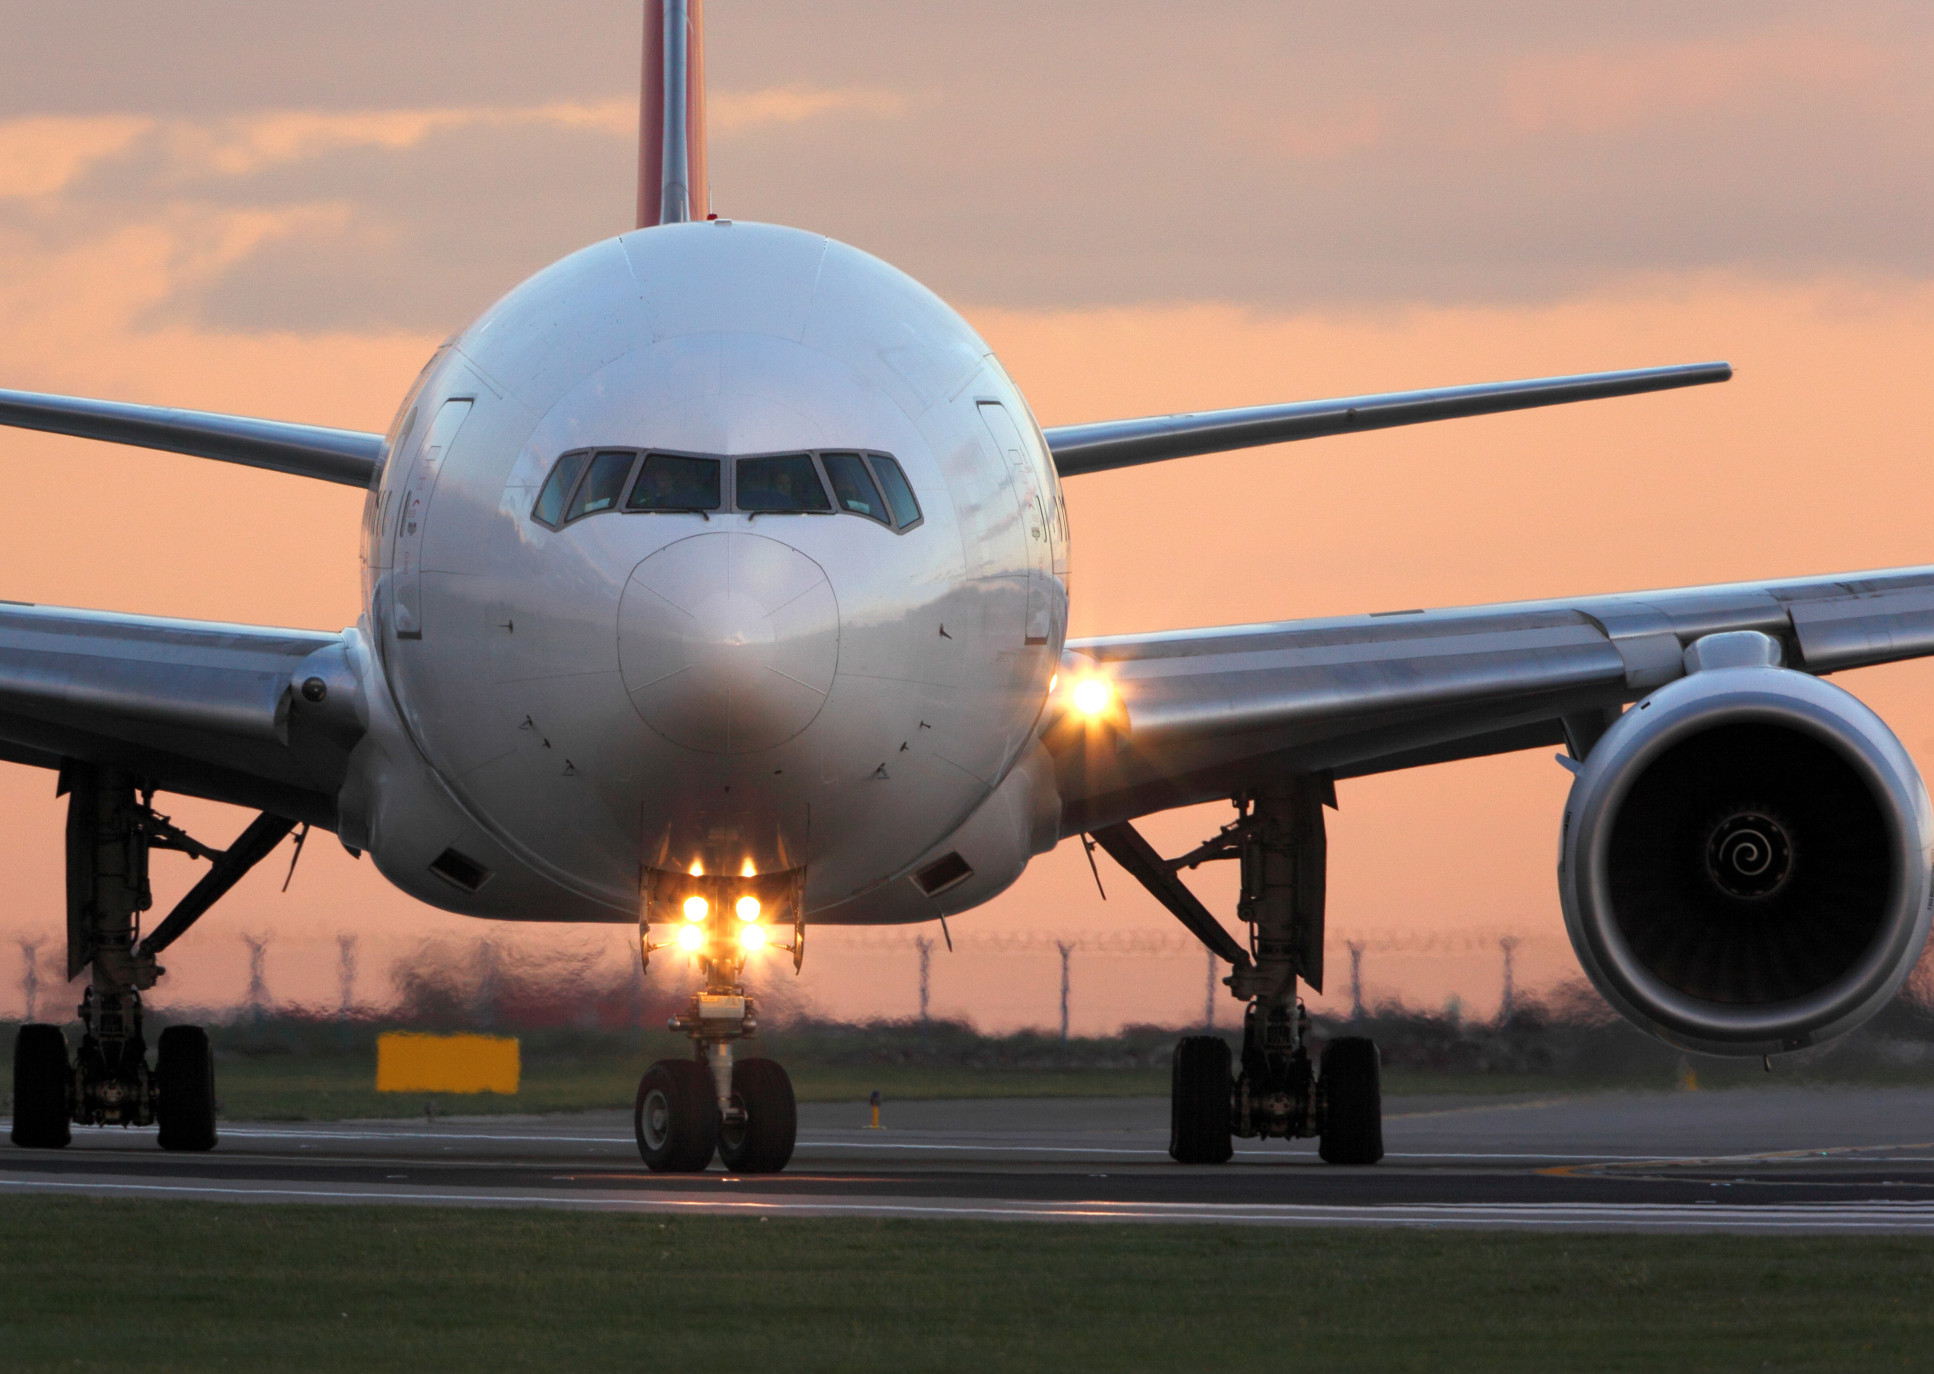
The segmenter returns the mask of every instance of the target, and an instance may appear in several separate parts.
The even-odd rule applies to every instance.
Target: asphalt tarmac
[[[1230,1165],[1182,1168],[1167,1159],[1166,1099],[1027,1099],[887,1103],[881,1130],[868,1129],[864,1104],[803,1104],[795,1159],[780,1175],[654,1175],[641,1166],[628,1113],[297,1124],[222,1122],[219,1148],[205,1155],[163,1154],[150,1131],[77,1128],[66,1151],[0,1148],[0,1195],[48,1192],[214,1201],[464,1205],[780,1215],[1299,1225],[1392,1225],[1585,1230],[1934,1233],[1934,1088],[1776,1089],[1542,1096],[1388,1098],[1385,1161],[1371,1168],[1324,1166],[1312,1142],[1239,1141]]]

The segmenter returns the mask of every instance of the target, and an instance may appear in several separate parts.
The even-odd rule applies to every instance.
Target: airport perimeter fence
[[[659,963],[641,979],[629,941],[608,941],[601,935],[570,949],[485,935],[402,944],[379,962],[366,935],[304,945],[244,935],[231,983],[241,997],[155,1001],[155,1022],[194,1020],[214,1025],[219,1045],[237,1053],[363,1052],[382,1029],[481,1030],[519,1034],[533,1052],[592,1057],[656,1045],[694,986],[684,959]],[[924,994],[915,1015],[839,1018],[821,1012],[775,961],[752,975],[772,1051],[831,1065],[1090,1070],[1164,1067],[1178,1035],[1212,1028],[1236,1043],[1235,1011],[1191,937],[1157,932],[953,932],[953,952],[995,961],[1030,959],[1060,966],[1060,998],[1035,1027],[987,1034],[966,1017],[933,1014]],[[1528,991],[1514,985],[1510,967],[1522,941],[1482,930],[1450,930],[1382,940],[1342,941],[1341,987],[1355,981],[1359,993],[1313,1018],[1316,1040],[1361,1033],[1378,1041],[1387,1071],[1407,1075],[1667,1081],[1674,1075],[1726,1082],[1760,1066],[1689,1058],[1627,1025],[1580,979]],[[1781,1061],[1813,1075],[1934,1081],[1934,963],[1924,961],[1903,996],[1853,1037]],[[1067,1005],[1082,976],[1103,981],[1102,962],[1151,959],[1202,970],[1207,1016],[1146,1023],[1123,1017],[1108,1034],[1070,1034]],[[1431,1010],[1407,1005],[1400,996],[1365,997],[1363,973],[1373,960],[1394,955],[1467,956],[1489,950],[1504,964],[1504,993],[1489,1016],[1470,1016],[1455,1002]],[[924,990],[947,947],[945,933],[925,929],[816,932],[815,948],[880,958]],[[25,941],[15,1008],[5,1020],[71,1018],[73,992]],[[307,974],[302,996],[277,996],[283,974]]]
[[[280,1014],[516,1029],[615,1028],[660,1022],[685,1001],[695,984],[692,961],[672,950],[659,951],[641,978],[633,934],[623,927],[489,928],[473,935],[383,936],[362,932],[323,936],[249,932],[208,938],[179,962],[148,1002],[222,1022]],[[919,1020],[978,1018],[977,993],[1011,988],[1022,974],[1045,994],[1020,1017],[1068,1039],[1078,1003],[1086,1020],[1129,1024],[1149,1019],[1124,991],[1124,973],[1158,970],[1172,990],[1183,990],[1164,1021],[1228,1029],[1238,1012],[1222,982],[1228,970],[1187,933],[1145,930],[993,931],[933,926],[914,928],[813,927],[808,936],[808,978],[793,979],[789,957],[769,953],[747,970],[770,1021],[869,1019],[874,1008],[899,1006]],[[1359,1019],[1372,1004],[1407,1001],[1403,969],[1463,957],[1480,975],[1502,973],[1501,991],[1444,998],[1445,1014],[1454,1021],[1487,1001],[1507,1020],[1517,993],[1512,963],[1518,946],[1556,943],[1481,930],[1455,929],[1332,941],[1330,987]],[[65,982],[58,939],[15,935],[18,969],[11,1002],[0,990],[0,1017],[55,1017],[78,993]],[[936,1011],[935,985],[943,969],[948,980],[948,1012]],[[857,1004],[855,1018],[827,1010],[828,1002]],[[1377,985],[1365,981],[1366,965],[1386,975]]]

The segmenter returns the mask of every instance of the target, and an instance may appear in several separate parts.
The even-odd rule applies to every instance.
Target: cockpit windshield
[[[625,506],[626,510],[717,511],[721,506],[720,463],[718,459],[653,453],[646,456],[642,469]]]
[[[921,509],[898,462],[883,453],[855,451],[766,455],[733,459],[728,490],[725,458],[634,449],[576,450],[560,456],[552,467],[531,510],[532,519],[554,530],[601,512],[684,514],[710,518],[711,512],[853,514],[903,533],[921,522]]]
[[[736,466],[735,496],[737,508],[746,512],[801,513],[830,512],[833,508],[809,454],[795,454],[767,457],[738,459]]]

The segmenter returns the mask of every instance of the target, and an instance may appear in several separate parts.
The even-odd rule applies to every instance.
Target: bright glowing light
[[[755,922],[759,917],[761,910],[761,904],[755,896],[746,895],[739,898],[735,907],[736,913],[742,922]]]
[[[702,948],[705,942],[705,933],[699,925],[687,925],[678,931],[677,942],[682,949],[695,952]]]
[[[739,937],[742,946],[748,949],[755,949],[765,946],[767,935],[765,928],[756,924],[748,923],[740,928]]]
[[[691,866],[690,871],[691,876],[703,876],[703,869],[701,861],[695,860]]]
[[[1048,691],[1052,693],[1058,684],[1058,672],[1051,675],[1050,681],[1048,685]]]
[[[748,857],[742,865],[741,877],[752,877],[756,876],[756,867]]]
[[[686,919],[691,922],[702,922],[709,913],[709,904],[704,897],[696,895],[687,898],[683,904],[683,913]]]
[[[1114,699],[1114,692],[1110,684],[1102,678],[1083,679],[1075,688],[1073,698],[1076,708],[1090,718],[1098,717],[1108,711]]]

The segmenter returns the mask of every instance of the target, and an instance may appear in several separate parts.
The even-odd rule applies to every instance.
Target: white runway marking
[[[1876,1202],[1765,1205],[1604,1203],[1473,1203],[1353,1205],[980,1201],[781,1196],[725,1197],[682,1194],[484,1193],[433,1190],[221,1185],[92,1180],[25,1180],[0,1178],[0,1188],[106,1196],[137,1196],[261,1201],[510,1206],[653,1213],[698,1213],[949,1219],[1354,1226],[1386,1226],[1520,1229],[1775,1232],[1805,1233],[1876,1232],[1934,1233],[1934,1203]]]
[[[467,1142],[515,1144],[604,1145],[636,1148],[633,1135],[576,1136],[392,1130],[305,1130],[297,1128],[223,1127],[220,1132],[222,1140],[412,1141]],[[807,1149],[966,1153],[1138,1156],[1153,1160],[1168,1158],[1166,1146],[1039,1145],[1004,1142],[928,1142],[881,1138],[858,1140],[799,1140],[796,1148]],[[1439,1159],[1516,1161],[1677,1163],[1706,1161],[1654,1155],[1426,1151],[1422,1152],[1390,1151],[1385,1158],[1422,1160]],[[1283,1147],[1262,1149],[1236,1149],[1237,1158],[1284,1158]],[[153,1133],[151,1128],[121,1133],[143,1138]]]

